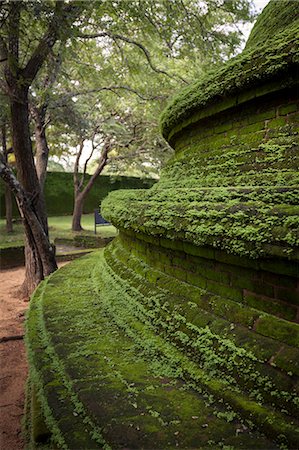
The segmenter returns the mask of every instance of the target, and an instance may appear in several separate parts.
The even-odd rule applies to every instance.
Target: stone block
[[[295,320],[297,315],[297,308],[287,304],[276,301],[272,299],[261,296],[251,292],[246,291],[244,294],[244,302],[248,305],[252,307],[257,309],[282,318],[288,320]]]
[[[183,250],[188,254],[194,256],[198,256],[204,258],[210,259],[214,259],[215,255],[215,251],[213,248],[209,247],[200,247],[188,242],[184,242],[183,245]]]
[[[210,292],[216,294],[217,294],[223,298],[228,298],[234,300],[238,302],[242,302],[243,298],[242,290],[240,289],[235,288],[227,286],[211,281],[208,280],[206,285],[206,289]]]
[[[259,318],[256,323],[255,328],[256,332],[266,336],[270,337],[293,347],[299,347],[299,328],[298,324],[293,323],[271,316],[265,316]]]
[[[206,279],[198,274],[193,273],[191,272],[187,272],[187,282],[191,284],[199,287],[205,289],[207,284],[207,283]]]

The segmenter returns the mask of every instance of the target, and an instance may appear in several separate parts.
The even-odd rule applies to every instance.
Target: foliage
[[[74,201],[73,184],[73,174],[64,172],[49,172],[46,180],[44,189],[48,216],[67,215],[72,214]],[[106,197],[111,190],[124,189],[135,189],[148,188],[153,185],[154,180],[147,178],[142,179],[134,177],[110,176],[103,175],[96,182],[93,190],[87,196],[83,211],[85,214],[93,212],[99,205],[102,200]],[[4,216],[5,209],[4,204],[4,185],[0,181],[0,199],[1,211],[0,218]],[[13,214],[14,218],[19,218],[19,211],[14,203]],[[86,176],[87,180],[91,177]]]
[[[209,64],[226,58],[234,52],[241,39],[234,26],[235,22],[252,19],[253,15],[248,1],[221,2],[217,7],[213,1],[199,7],[193,0],[183,2],[175,0],[170,7],[167,2],[147,0],[141,3],[118,0],[117,4],[109,1],[102,4],[95,2],[90,7],[88,20],[82,19],[82,23],[67,42],[66,48],[55,47],[50,59],[33,88],[34,101],[40,106],[49,95],[48,114],[50,121],[48,136],[52,153],[59,155],[75,152],[69,147],[76,147],[81,136],[90,140],[96,128],[99,141],[107,139],[112,142],[111,173],[119,173],[126,168],[145,171],[152,170],[157,171],[169,155],[169,148],[159,135],[157,120],[167,96],[183,84],[202,73]],[[48,80],[55,69],[57,58],[62,61],[55,83],[49,86],[42,80]],[[190,58],[194,63],[191,69],[189,62]],[[224,24],[232,25],[225,28]]]

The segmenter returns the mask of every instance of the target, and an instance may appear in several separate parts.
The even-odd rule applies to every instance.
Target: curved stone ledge
[[[145,234],[157,240],[167,239],[174,242],[175,247],[182,249],[190,244],[198,247],[203,246],[210,246],[218,250],[225,250],[229,255],[246,256],[256,260],[260,257],[269,257],[276,258],[279,266],[281,260],[286,260],[285,266],[294,276],[299,274],[298,260],[299,256],[299,209],[297,205],[297,199],[299,195],[299,188],[288,187],[280,188],[241,188],[237,187],[225,188],[203,188],[199,187],[183,188],[178,187],[164,188],[157,183],[157,188],[146,191],[118,191],[108,196],[102,204],[102,214],[118,228],[138,233]]]
[[[276,14],[280,4],[272,0],[268,7],[266,41],[257,42],[258,32],[253,32],[253,43],[241,55],[179,94],[165,112],[162,126],[164,135],[175,149],[175,155],[164,170],[160,182],[147,191],[113,192],[103,203],[103,213],[121,232],[101,255],[94,254],[56,273],[42,284],[35,293],[30,309],[27,333],[30,363],[31,437],[36,441],[46,435],[40,418],[44,418],[51,435],[50,443],[62,448],[168,448],[219,448],[229,444],[241,448],[297,448],[299,437],[299,372],[298,277],[299,218],[298,209],[299,183],[298,171],[299,126],[298,87],[298,17],[279,26],[273,36],[269,31],[278,17],[282,20],[298,10],[298,3],[289,1],[284,4],[289,14]]]
[[[209,106],[222,111],[235,104],[243,101],[242,96],[245,92],[245,99],[252,98],[252,92],[255,92],[254,96],[263,95],[268,92],[274,92],[294,83],[298,83],[298,67],[299,23],[298,18],[299,8],[297,2],[289,2],[285,7],[294,20],[285,22],[279,27],[274,28],[273,33],[263,40],[247,46],[244,52],[222,66],[217,68],[203,78],[188,86],[175,96],[162,114],[161,125],[163,135],[168,141],[178,131],[183,128],[188,121],[192,122],[199,110],[208,111]],[[277,6],[273,2],[268,7],[273,22],[279,14]],[[252,35],[257,34],[262,30],[258,25],[253,29]],[[260,18],[268,12],[265,9],[265,13],[261,14]]]
[[[244,448],[274,449],[282,444],[295,449],[299,433],[298,424],[295,418],[298,405],[296,401],[297,377],[286,368],[281,369],[276,365],[280,357],[296,358],[295,348],[285,345],[279,350],[275,340],[260,336],[254,330],[246,331],[244,327],[231,323],[202,307],[181,284],[183,290],[174,294],[169,285],[160,286],[135,270],[141,266],[155,277],[155,269],[128,252],[123,240],[117,239],[105,249],[105,256],[96,252],[61,269],[41,284],[32,298],[27,325],[27,343],[30,365],[30,379],[27,400],[27,432],[35,448],[86,448],[199,448],[218,448],[221,444]],[[206,302],[205,296],[201,291],[200,297]],[[264,354],[258,354],[259,346]]]

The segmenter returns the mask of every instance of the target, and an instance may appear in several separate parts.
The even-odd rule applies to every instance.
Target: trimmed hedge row
[[[70,215],[73,211],[73,174],[64,172],[48,172],[45,185],[45,194],[48,214],[49,216],[64,215]],[[155,183],[155,179],[142,179],[134,177],[116,176],[108,176],[102,175],[97,179],[93,188],[89,193],[84,204],[84,213],[91,213],[111,191],[121,189],[145,189],[150,187]],[[0,218],[5,218],[5,208],[4,183],[0,179]],[[19,217],[18,209],[14,200],[13,203],[13,217]],[[90,176],[86,175],[86,183]]]

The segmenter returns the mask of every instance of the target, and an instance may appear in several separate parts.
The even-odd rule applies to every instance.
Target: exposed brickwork
[[[249,267],[242,267],[231,263],[231,258],[223,252],[210,253],[210,249],[198,248],[198,252],[211,256],[210,258],[195,256],[186,251],[188,247],[184,251],[167,248],[167,243],[165,239],[161,241],[162,245],[158,242],[154,244],[143,240],[143,235],[139,235],[139,238],[126,235],[121,232],[120,237],[123,244],[131,254],[143,260],[155,269],[165,273],[187,283],[207,290],[207,291],[266,312],[291,321],[298,321],[299,297],[298,281],[296,277],[259,269],[250,267],[252,262],[248,260]],[[267,268],[267,261],[258,262]],[[175,247],[175,242],[169,242],[169,246]],[[239,260],[235,256],[236,264]]]
[[[296,170],[298,166],[298,147],[295,146],[283,152],[283,157],[274,154],[270,155],[259,146],[271,139],[279,138],[281,133],[297,133],[299,129],[299,104],[297,90],[293,88],[279,93],[272,93],[260,98],[253,98],[247,103],[238,105],[236,100],[230,109],[226,110],[207,118],[203,118],[196,123],[192,123],[174,136],[171,142],[176,151],[173,167],[179,172],[182,161],[185,174],[189,165],[192,166],[192,172],[200,174],[200,184],[204,185],[207,176],[207,185],[214,186],[226,184],[233,185],[243,184],[247,182],[251,184],[266,184],[268,179],[273,177],[274,173],[283,170],[288,172],[289,183],[297,179]],[[168,164],[165,179],[173,177],[172,164]],[[251,179],[243,178],[248,171],[251,175]],[[222,179],[219,185],[219,168],[221,172]],[[209,176],[215,171],[215,179]],[[225,180],[226,175],[230,180]],[[256,179],[256,183],[252,182]]]

